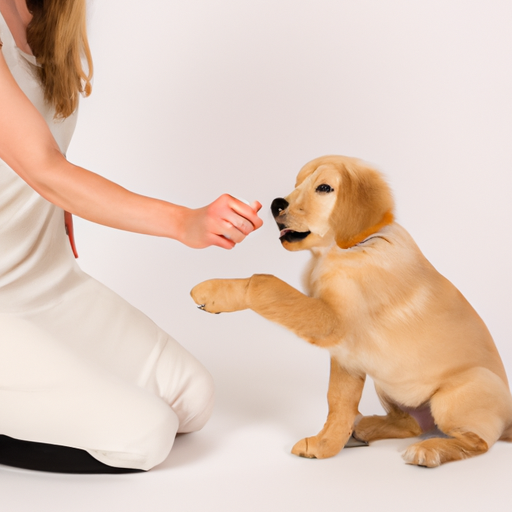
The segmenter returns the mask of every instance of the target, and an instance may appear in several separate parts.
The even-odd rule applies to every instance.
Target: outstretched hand
[[[263,222],[256,213],[261,209],[262,205],[256,200],[250,206],[227,194],[223,194],[216,200],[203,208],[187,210],[182,226],[182,235],[179,239],[186,245],[193,248],[203,248],[213,245],[227,249],[231,249],[238,243],[242,242],[248,234],[262,226]]]

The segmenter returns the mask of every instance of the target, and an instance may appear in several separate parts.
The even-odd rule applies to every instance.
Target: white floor
[[[161,466],[145,474],[88,476],[47,474],[0,467],[0,511],[13,512],[152,511],[245,511],[264,511],[359,510],[428,511],[511,511],[512,444],[499,443],[483,456],[433,469],[408,466],[401,460],[400,453],[411,440],[392,440],[378,442],[369,447],[351,448],[328,460],[308,460],[293,456],[288,452],[295,441],[320,429],[326,414],[325,391],[328,367],[326,354],[295,339],[276,326],[261,323],[257,333],[247,335],[246,343],[235,344],[235,334],[247,320],[246,313],[235,315],[207,316],[198,314],[207,327],[217,323],[221,332],[226,325],[234,323],[233,334],[220,339],[214,335],[200,356],[210,360],[210,367],[217,381],[218,395],[216,411],[208,426],[199,433],[179,436],[169,457]],[[373,391],[368,385],[362,404],[362,413],[380,412]],[[229,358],[219,357],[224,352],[229,352]],[[293,353],[293,365],[286,364]]]

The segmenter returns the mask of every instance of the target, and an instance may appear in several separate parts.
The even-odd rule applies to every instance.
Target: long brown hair
[[[92,90],[91,82],[93,71],[92,58],[86,34],[86,0],[27,0],[27,6],[33,17],[27,28],[27,41],[39,64],[39,78],[43,86],[46,101],[54,106],[56,110],[56,117],[65,118],[72,114],[77,108],[80,93],[89,96]],[[84,56],[86,64],[84,71]]]

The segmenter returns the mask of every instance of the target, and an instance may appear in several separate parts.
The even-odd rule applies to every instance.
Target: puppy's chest
[[[348,334],[336,345],[329,348],[330,355],[335,357],[342,366],[348,370],[360,374],[367,374],[376,377],[386,378],[385,373],[397,371],[392,369],[393,361],[389,361],[389,357],[390,349],[389,344],[385,339],[375,340],[368,336],[363,336]]]
[[[343,258],[333,256],[333,250],[324,252],[320,252],[314,255],[307,266],[303,275],[303,283],[309,295],[315,297],[319,298],[327,294],[343,296],[346,293],[343,285],[349,278],[351,268],[345,264]]]
[[[308,295],[312,297],[321,299],[328,303],[333,309],[347,316],[356,318],[366,313],[365,309],[373,303],[373,293],[368,294],[368,290],[362,283],[368,280],[363,276],[368,276],[371,272],[370,268],[355,259],[337,257],[328,253],[313,258],[304,274],[303,283]]]

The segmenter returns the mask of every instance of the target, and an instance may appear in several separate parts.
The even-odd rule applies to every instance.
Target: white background
[[[289,456],[290,447],[303,436],[315,434],[325,422],[328,355],[250,312],[213,316],[197,311],[188,294],[194,284],[211,277],[245,277],[255,273],[272,273],[297,286],[308,255],[283,251],[268,209],[273,198],[290,193],[300,166],[323,153],[357,156],[374,164],[385,173],[395,193],[398,221],[409,230],[429,260],[462,291],[487,323],[509,372],[512,376],[512,330],[510,319],[512,291],[510,219],[512,215],[512,5],[511,1],[443,0],[166,0],[94,0],[90,6],[90,39],[95,60],[94,94],[82,103],[79,124],[68,158],[135,191],[193,207],[203,206],[224,192],[263,203],[264,227],[231,252],[215,248],[193,251],[173,241],[120,232],[75,219],[77,244],[83,269],[113,288],[171,333],[209,368],[217,382],[217,408],[211,421],[201,433],[179,437],[167,462],[146,475],[69,477],[0,469],[0,499],[12,510],[51,510],[230,510],[255,511],[373,509],[510,510],[512,446],[501,442],[482,457],[428,471],[404,465],[398,453],[411,441],[384,441],[367,448],[347,450],[330,460],[311,461]],[[362,413],[370,414],[381,411],[370,384],[363,398]]]

